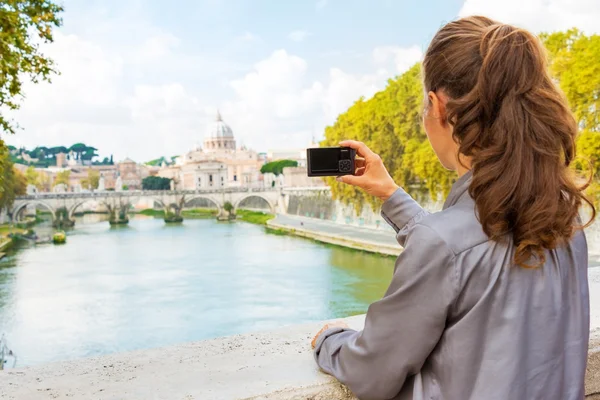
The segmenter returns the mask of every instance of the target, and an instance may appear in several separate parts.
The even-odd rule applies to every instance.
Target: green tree
[[[564,32],[556,32],[548,34],[542,34],[541,37],[550,55],[550,69],[568,100],[576,118],[581,131],[577,139],[577,158],[574,163],[575,169],[587,177],[593,176],[593,181],[589,189],[588,193],[598,206],[600,206],[600,62],[600,35],[594,35],[586,36],[575,28]]]
[[[142,180],[142,190],[170,190],[171,179],[162,177],[154,176],[148,176]]]
[[[228,201],[224,203],[223,208],[229,215],[231,215],[233,210],[234,210],[234,207],[231,202]]]
[[[97,189],[99,185],[100,175],[99,171],[89,168],[88,170],[88,174],[86,178],[82,178],[80,182],[81,186],[85,189],[89,189],[93,190]]]
[[[14,202],[15,197],[26,193],[26,178],[20,171],[16,169],[10,159],[10,154],[8,149],[4,144],[4,142],[0,141],[0,209],[10,209]]]
[[[88,151],[88,146],[82,143],[76,143],[69,148],[69,151],[73,151],[76,155],[76,159],[79,160],[83,159],[82,158],[82,154]]]
[[[267,173],[272,173],[276,175],[282,174],[284,168],[289,167],[297,167],[298,165],[297,161],[291,160],[278,160],[276,161],[268,162],[262,166],[260,171],[264,174]]]
[[[58,172],[56,178],[54,182],[54,186],[56,186],[60,184],[64,184],[68,189],[69,185],[70,175],[71,171],[69,170],[63,170],[65,171]]]
[[[87,147],[85,151],[81,156],[81,159],[85,161],[91,161],[96,157],[99,155],[96,153],[97,149],[93,147]]]
[[[27,183],[34,186],[39,189],[41,188],[40,174],[37,172],[34,166],[29,166],[26,171],[25,174],[26,179]]]
[[[55,156],[58,154],[62,153],[66,154],[68,153],[68,149],[64,146],[57,146],[49,149],[51,154]]]
[[[24,174],[18,169],[13,166],[14,176],[15,177],[14,184],[14,192],[16,196],[21,196],[26,194],[27,184],[27,180]]]
[[[0,69],[0,109],[7,110],[14,110],[19,108],[19,99],[23,96],[22,89],[23,80],[27,79],[36,83],[42,80],[49,81],[52,74],[56,73],[53,62],[40,51],[39,44],[53,42],[53,29],[60,26],[62,22],[59,15],[64,9],[50,0],[4,0],[0,8],[0,52],[1,56]],[[16,125],[3,112],[0,116],[0,128],[6,132],[15,133]]]
[[[50,190],[52,186],[52,179],[51,177],[48,173],[42,172],[39,175],[39,189],[43,191],[50,191]]]
[[[559,83],[569,102],[581,129],[596,132],[600,132],[600,62],[600,35],[594,35],[586,36],[575,28],[565,32],[557,32],[549,34],[542,34],[541,37],[550,55],[550,70]]]

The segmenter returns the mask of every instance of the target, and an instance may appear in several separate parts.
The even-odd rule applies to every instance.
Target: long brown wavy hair
[[[569,167],[576,154],[575,143],[578,127],[565,98],[548,73],[546,51],[539,39],[528,31],[479,16],[473,16],[448,23],[439,30],[430,44],[422,63],[425,91],[441,91],[449,97],[446,107],[445,121],[453,125],[453,134],[462,155],[470,158],[473,177],[468,191],[476,203],[478,217],[484,231],[490,239],[498,241],[510,234],[516,247],[514,263],[523,267],[537,267],[545,262],[545,250],[553,249],[567,242],[577,229],[584,228],[578,222],[578,212],[584,202],[592,207],[592,221],[595,216],[595,209],[583,192],[589,184],[578,185],[574,174]]]

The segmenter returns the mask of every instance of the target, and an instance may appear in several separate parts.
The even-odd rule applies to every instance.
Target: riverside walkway
[[[338,245],[355,249],[387,255],[396,256],[400,254],[402,250],[397,241],[393,230],[386,225],[378,229],[348,225],[312,218],[290,215],[278,215],[275,219],[268,221],[268,227],[289,232],[295,235],[312,239],[326,243]]]

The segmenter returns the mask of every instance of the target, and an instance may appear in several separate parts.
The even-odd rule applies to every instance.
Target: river
[[[393,259],[320,244],[309,240],[267,233],[263,227],[240,222],[220,223],[210,219],[186,220],[182,225],[168,226],[160,219],[136,216],[127,227],[111,228],[99,215],[88,215],[78,220],[65,245],[40,245],[14,250],[0,264],[0,334],[4,333],[10,347],[17,356],[17,367],[161,346],[312,321],[341,317],[364,313],[369,304],[382,296],[392,275]]]

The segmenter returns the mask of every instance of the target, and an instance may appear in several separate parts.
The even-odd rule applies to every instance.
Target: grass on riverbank
[[[13,234],[22,234],[20,235],[27,233],[27,229],[24,229],[14,226],[15,225],[3,224],[1,225],[0,226],[0,237],[8,237],[8,235]]]
[[[218,214],[218,210],[217,209],[205,208],[194,208],[196,209],[184,210],[183,209],[182,215],[185,217],[194,217],[198,218],[213,217],[217,215]]]
[[[241,209],[236,211],[236,219],[241,221],[261,225],[266,225],[267,221],[274,218],[274,215],[262,212]],[[182,215],[185,218],[193,219],[194,218],[207,218],[216,217],[219,210],[207,208],[195,208],[197,209],[183,210]],[[147,209],[139,212],[140,215],[151,216],[157,218],[164,218],[165,215],[164,210]]]
[[[236,216],[238,220],[240,220],[251,223],[256,224],[262,225],[266,225],[267,222],[275,217],[275,215],[262,212],[246,210],[241,209],[236,211]]]

